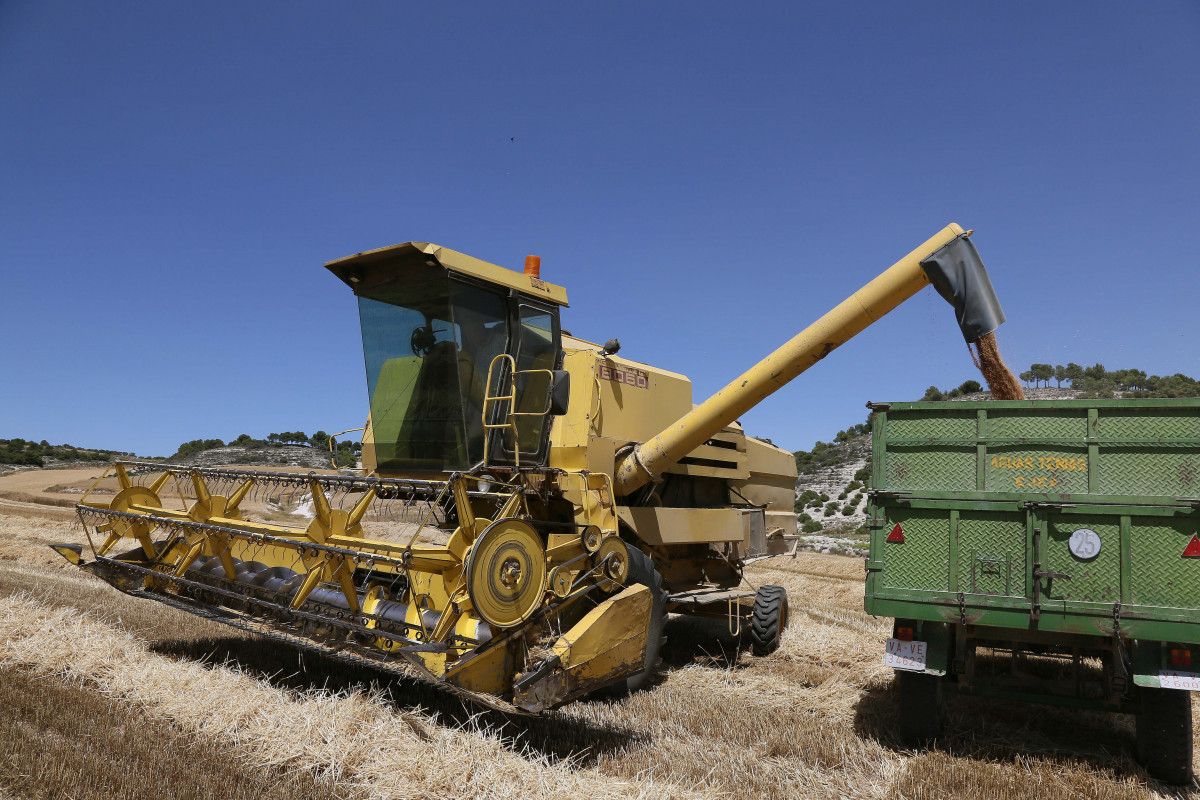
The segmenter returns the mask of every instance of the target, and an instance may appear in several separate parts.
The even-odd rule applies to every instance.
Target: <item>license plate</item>
[[[1160,671],[1159,676],[1161,687],[1189,691],[1200,691],[1200,674],[1188,672],[1172,671]]]
[[[926,661],[927,643],[918,641],[906,641],[890,638],[886,641],[885,666],[896,669],[923,672],[926,667]]]

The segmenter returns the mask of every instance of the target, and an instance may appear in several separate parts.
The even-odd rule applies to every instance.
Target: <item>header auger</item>
[[[62,555],[120,589],[266,635],[430,681],[496,708],[537,713],[612,684],[632,690],[646,682],[656,664],[667,612],[727,618],[732,629],[745,628],[758,655],[773,651],[787,622],[787,597],[780,587],[749,588],[741,575],[749,560],[795,551],[794,460],[789,452],[744,434],[735,418],[932,280],[955,306],[965,335],[991,332],[1003,319],[982,266],[963,230],[952,224],[708,401],[693,409],[690,381],[679,375],[619,357],[615,339],[603,348],[559,329],[566,291],[542,280],[535,260],[520,274],[431,244],[411,243],[364,253],[327,264],[358,296],[371,407],[363,439],[363,476],[189,467],[130,461],[111,466],[115,496],[101,504],[90,492],[77,507],[89,544],[54,546]]]

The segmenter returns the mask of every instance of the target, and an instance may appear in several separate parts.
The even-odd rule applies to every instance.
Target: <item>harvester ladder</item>
[[[513,439],[513,461],[515,466],[519,467],[520,447],[516,417],[546,417],[552,412],[552,402],[549,391],[547,395],[546,407],[541,411],[519,412],[515,410],[517,391],[516,386],[517,376],[522,375],[543,374],[547,376],[548,386],[553,387],[554,375],[552,370],[541,369],[517,370],[515,359],[510,354],[498,354],[489,365],[484,400],[481,413],[483,426],[485,430],[484,445],[484,463],[490,463],[489,454],[491,436],[487,434],[494,430],[511,430]],[[493,378],[497,363],[507,361],[509,378],[508,385],[509,394],[492,395]],[[493,404],[507,400],[507,413],[504,422],[489,423]]]

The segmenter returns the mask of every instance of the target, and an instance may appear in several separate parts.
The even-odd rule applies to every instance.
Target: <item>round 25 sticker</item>
[[[1097,556],[1101,549],[1101,541],[1099,535],[1091,529],[1082,528],[1075,531],[1071,536],[1068,544],[1071,553],[1078,558],[1088,560]]]

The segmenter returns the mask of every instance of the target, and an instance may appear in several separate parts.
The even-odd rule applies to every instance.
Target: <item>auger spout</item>
[[[614,482],[617,495],[626,496],[651,481],[711,437],[874,322],[932,282],[943,296],[954,305],[965,338],[973,342],[1005,321],[986,273],[962,227],[953,222],[733,381],[657,435],[627,453],[618,465]],[[957,241],[964,243],[958,252],[948,252]]]

